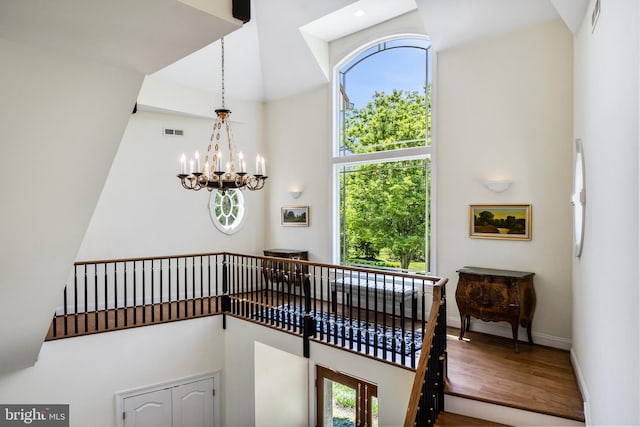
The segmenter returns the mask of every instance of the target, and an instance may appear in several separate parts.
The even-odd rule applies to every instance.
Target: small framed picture
[[[281,224],[284,226],[309,226],[309,206],[282,206],[281,209]]]
[[[531,240],[531,205],[514,205],[470,205],[469,210],[469,236],[473,238],[504,239],[509,240]]]

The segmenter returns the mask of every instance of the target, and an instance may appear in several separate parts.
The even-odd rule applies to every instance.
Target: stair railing
[[[442,285],[434,288],[433,299],[433,306],[427,324],[426,338],[422,348],[430,350],[421,352],[415,375],[404,424],[405,427],[422,426],[433,426],[439,413],[444,410],[444,384],[446,373],[446,307],[445,286],[447,279],[442,279]]]

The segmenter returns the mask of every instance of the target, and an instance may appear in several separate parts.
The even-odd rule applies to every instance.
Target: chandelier
[[[241,151],[235,158],[233,139],[230,123],[230,117],[231,111],[225,108],[224,63],[224,38],[221,38],[221,54],[222,58],[221,77],[222,108],[215,110],[216,116],[213,126],[211,136],[203,164],[201,166],[199,151],[195,151],[194,157],[189,160],[188,167],[184,153],[180,160],[180,172],[177,176],[180,180],[184,189],[197,191],[204,188],[209,191],[218,190],[224,192],[231,189],[237,189],[241,190],[246,188],[253,191],[262,189],[267,179],[265,163],[265,159],[258,154],[256,158],[255,171],[253,175],[248,174],[245,160]],[[221,147],[227,146],[227,152],[224,158]]]

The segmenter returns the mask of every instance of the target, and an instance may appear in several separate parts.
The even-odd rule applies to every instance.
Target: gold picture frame
[[[309,206],[282,206],[281,209],[281,225],[286,226],[309,226]]]
[[[531,224],[532,218],[531,214],[532,208],[530,204],[508,204],[504,205],[469,205],[469,237],[474,238],[497,239],[512,240],[531,240]]]

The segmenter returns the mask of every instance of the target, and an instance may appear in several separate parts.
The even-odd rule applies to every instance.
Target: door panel
[[[173,427],[214,427],[214,399],[213,395],[214,381],[212,378],[178,386],[173,389]]]
[[[172,405],[171,404],[171,390],[165,389],[126,398],[124,400],[124,413],[125,411],[124,424],[125,427],[172,427],[171,418]]]

